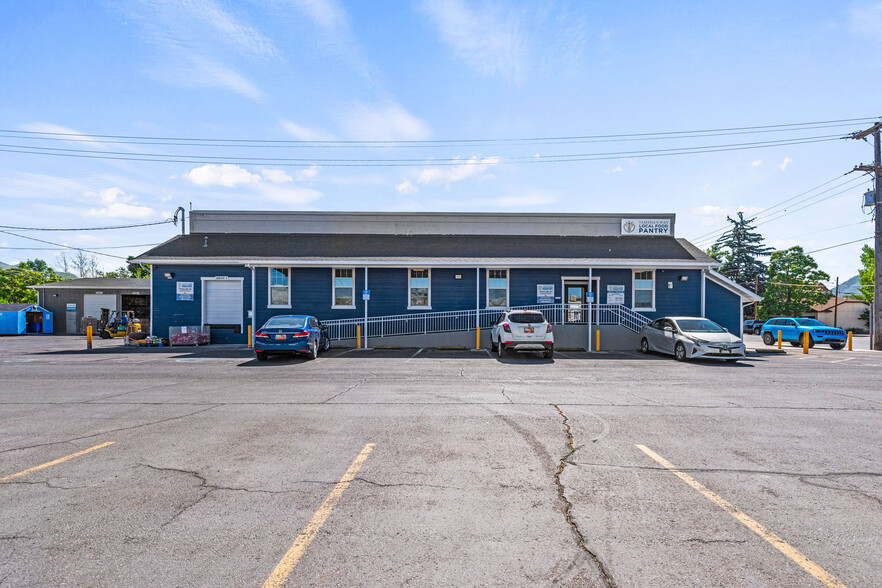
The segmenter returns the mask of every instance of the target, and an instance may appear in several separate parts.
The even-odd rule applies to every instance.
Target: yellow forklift
[[[134,317],[134,311],[113,311],[103,308],[101,319],[98,326],[98,331],[101,338],[106,339],[125,337],[135,332],[140,332],[140,320]]]

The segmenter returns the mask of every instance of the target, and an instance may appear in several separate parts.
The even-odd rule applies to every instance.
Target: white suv
[[[491,328],[491,351],[498,351],[500,358],[509,350],[518,351],[542,351],[546,359],[552,358],[554,343],[552,325],[547,322],[541,312],[529,310],[505,310]]]

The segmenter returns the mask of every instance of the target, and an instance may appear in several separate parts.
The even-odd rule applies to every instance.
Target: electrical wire
[[[173,219],[166,219],[166,220],[154,222],[137,224],[95,227],[73,228],[52,228],[30,227],[21,227],[0,225],[0,229],[35,231],[85,231],[108,230],[131,228],[160,225],[174,222]]]
[[[599,139],[623,138],[632,139],[664,136],[681,137],[688,135],[720,134],[747,131],[759,132],[769,130],[804,130],[797,127],[824,128],[816,125],[845,126],[850,123],[869,121],[878,121],[881,117],[861,117],[854,118],[781,124],[674,131],[616,134],[536,137],[493,139],[389,140],[291,140],[204,138],[126,135],[110,135],[0,129],[0,133],[5,133],[17,136],[41,136],[67,138],[73,137],[81,141],[92,141],[96,139],[123,140],[158,141],[220,143],[236,144],[241,143],[261,144],[324,145],[340,146],[345,145],[393,145],[397,146],[412,145],[440,145],[470,143],[488,144],[557,141],[581,141]]]
[[[103,256],[126,260],[127,258],[115,255],[78,247],[70,246],[27,236],[5,230],[0,230],[0,233],[4,233],[13,236],[44,243],[68,249],[76,250]]]
[[[414,159],[324,159],[302,158],[262,158],[194,155],[136,154],[110,151],[70,149],[0,144],[0,152],[110,160],[154,162],[162,163],[213,164],[217,163],[290,167],[309,167],[318,165],[324,167],[406,167],[484,165],[489,163],[480,160],[455,158],[439,160],[422,158]],[[509,163],[555,163],[581,161],[596,161],[629,158],[642,158],[681,155],[689,155],[816,143],[844,139],[840,134],[781,140],[650,150],[585,153],[553,155],[500,157],[488,164]]]
[[[71,247],[66,246],[50,248],[46,247],[18,247],[0,246],[0,249],[5,250],[32,250],[55,251],[63,251],[68,249]],[[150,244],[139,244],[116,246],[111,246],[93,247],[91,248],[97,250],[120,249],[124,249],[144,247],[152,247],[162,244],[160,243],[152,243]]]
[[[807,252],[807,254],[810,254],[828,250],[852,244],[864,242],[874,238],[873,236],[869,236],[864,238],[852,241],[845,242],[815,250]]]

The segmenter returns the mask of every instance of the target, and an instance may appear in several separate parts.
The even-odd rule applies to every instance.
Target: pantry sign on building
[[[621,220],[621,234],[629,236],[650,235],[671,235],[671,223],[670,219],[629,219],[625,218]]]

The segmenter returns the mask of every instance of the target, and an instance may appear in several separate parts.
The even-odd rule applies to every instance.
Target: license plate
[[[524,332],[527,333],[534,333],[534,329],[531,327],[526,327],[525,329],[524,327]]]
[[[283,334],[276,334],[274,338],[277,340],[283,340],[287,337]]]

